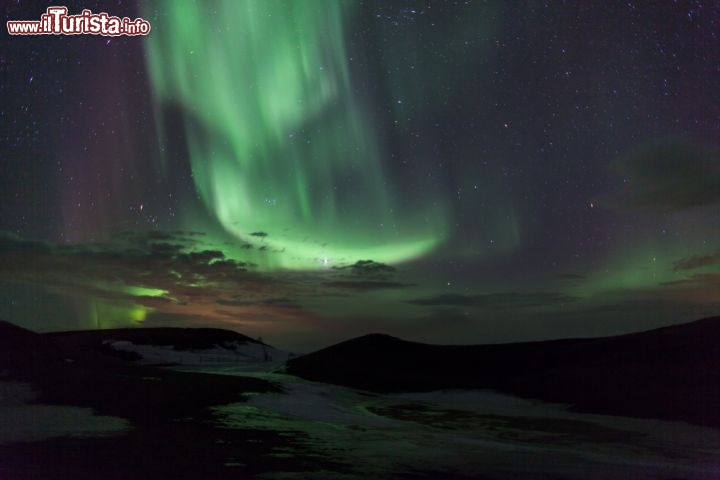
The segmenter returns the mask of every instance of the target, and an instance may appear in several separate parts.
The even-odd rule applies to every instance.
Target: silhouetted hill
[[[34,332],[20,327],[8,322],[0,320],[0,349],[14,349],[26,347],[36,343],[40,341],[41,336]]]
[[[29,370],[54,362],[62,362],[77,361],[111,368],[119,361],[138,360],[142,357],[136,353],[114,349],[107,343],[118,341],[130,342],[137,345],[171,346],[176,350],[204,350],[219,347],[232,348],[237,345],[249,344],[262,345],[263,343],[234,331],[210,328],[133,328],[36,333],[0,319],[0,369],[4,365],[10,367],[12,371]]]
[[[55,344],[45,336],[20,327],[8,322],[0,320],[0,371],[6,370],[13,371],[21,370],[30,371],[43,368],[42,366],[53,359],[61,356]]]
[[[384,392],[417,391],[456,388],[487,388],[517,395],[570,404],[577,410],[600,413],[681,420],[720,427],[720,316],[685,324],[614,337],[563,340],[510,344],[463,346],[443,346],[411,342],[385,335],[373,334],[353,339],[289,361],[287,371],[307,379]]]
[[[229,346],[234,344],[261,343],[256,340],[236,332],[228,330],[211,328],[126,328],[122,329],[89,330],[47,333],[43,335],[51,338],[65,349],[71,350],[90,347],[101,348],[104,342],[113,341],[127,341],[135,344],[165,346],[171,346],[178,350],[194,350],[211,349],[217,346]]]

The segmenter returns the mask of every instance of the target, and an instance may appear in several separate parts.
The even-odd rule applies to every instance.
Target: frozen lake
[[[295,440],[293,448],[280,447],[272,454],[279,457],[299,456],[329,460],[338,467],[330,471],[276,472],[267,478],[359,478],[369,475],[374,478],[405,476],[416,478],[453,477],[457,478],[598,479],[616,478],[649,479],[716,479],[720,477],[720,431],[676,422],[575,413],[563,406],[518,398],[487,391],[443,391],[388,395],[373,394],[336,386],[312,382],[277,373],[251,373],[228,367],[215,366],[203,370],[219,374],[259,377],[280,385],[285,393],[253,394],[247,402],[215,407],[219,423],[231,429],[264,429],[281,432]],[[234,468],[234,458],[227,458],[227,468]]]

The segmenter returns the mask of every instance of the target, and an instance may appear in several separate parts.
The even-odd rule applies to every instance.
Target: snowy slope
[[[260,343],[251,343],[233,342],[216,345],[212,348],[196,349],[180,349],[171,345],[156,345],[136,344],[129,341],[119,340],[107,340],[103,343],[116,351],[127,352],[133,352],[141,356],[140,363],[154,365],[181,365],[185,366],[216,365],[236,365],[251,366],[264,371],[266,366],[283,362],[288,359],[288,353]]]

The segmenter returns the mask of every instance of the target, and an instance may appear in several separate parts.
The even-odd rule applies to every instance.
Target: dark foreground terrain
[[[287,372],[307,379],[381,392],[425,391],[454,388],[467,389],[491,389],[520,396],[570,404],[578,411],[685,421],[693,424],[720,427],[720,316],[690,323],[616,337],[564,340],[511,344],[468,346],[441,346],[409,342],[386,335],[374,334],[350,340],[289,361]]]
[[[264,357],[273,348],[234,332],[211,329],[145,329],[37,334],[0,321],[0,480],[313,478],[332,479],[491,479],[495,480],[720,479],[720,432],[718,428],[718,318],[641,333],[610,338],[483,346],[435,346],[409,342],[382,335],[364,336],[290,361],[286,367],[293,376],[276,370],[286,357]],[[561,405],[528,400],[522,396],[572,404],[577,411],[569,412]],[[645,420],[639,417],[687,421],[691,423]],[[164,367],[147,365],[160,359]]]
[[[211,406],[245,401],[244,393],[279,391],[273,384],[257,378],[189,373],[141,365],[111,351],[102,341],[109,339],[123,339],[156,344],[177,344],[198,348],[208,347],[217,342],[255,341],[233,332],[202,329],[140,329],[133,331],[72,332],[60,334],[37,334],[0,321],[0,382],[29,384],[36,395],[32,404],[91,408],[95,415],[117,417],[128,422],[128,429],[121,434],[89,437],[60,437],[36,441],[0,445],[0,480],[83,479],[242,478],[265,471],[303,469],[302,463],[273,456],[273,450],[292,443],[289,439],[269,430],[243,430],[220,428]]]

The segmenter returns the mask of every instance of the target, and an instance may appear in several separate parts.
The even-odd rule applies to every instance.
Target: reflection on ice
[[[720,431],[673,422],[573,413],[561,406],[507,396],[487,391],[449,391],[392,395],[375,395],[334,386],[310,382],[284,375],[267,373],[259,375],[281,385],[286,393],[252,395],[246,403],[233,404],[215,408],[219,421],[228,428],[265,429],[283,432],[297,441],[294,451],[277,451],[277,455],[315,455],[345,466],[333,472],[288,472],[273,474],[277,478],[327,478],[390,477],[399,474],[477,476],[484,478],[608,478],[614,476],[638,478],[717,478],[720,473]]]

